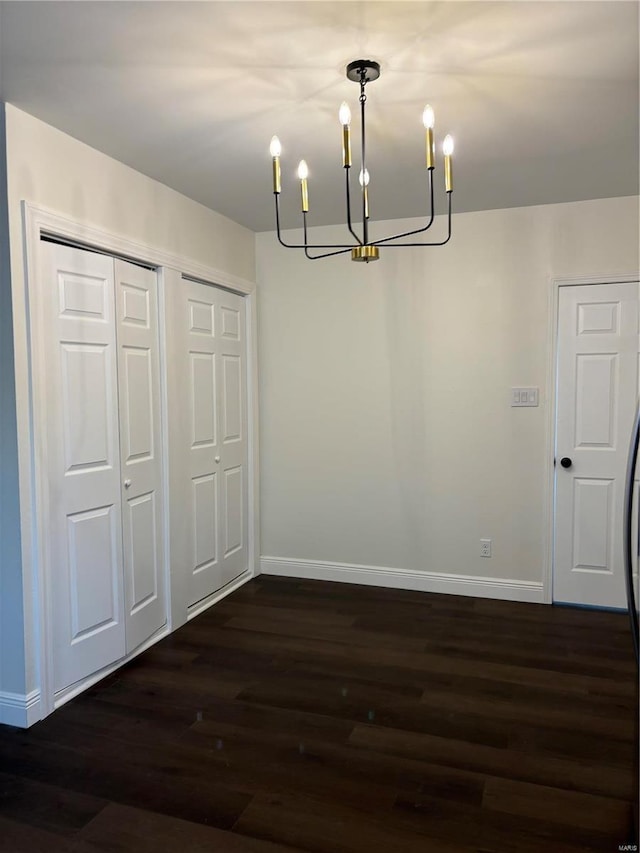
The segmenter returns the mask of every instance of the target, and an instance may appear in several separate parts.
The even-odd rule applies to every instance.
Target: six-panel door
[[[625,476],[630,433],[634,416],[638,390],[639,337],[638,332],[638,283],[562,286],[559,299],[556,453],[556,496],[553,598],[557,601],[599,606],[626,607],[622,552],[622,520]],[[562,458],[571,463],[568,468],[561,465]]]
[[[54,691],[59,692],[125,656],[167,622],[163,567],[163,522],[157,293],[156,272],[98,254],[43,241],[41,249],[47,364],[47,381],[46,492],[51,529],[49,579],[51,594],[53,634]]]
[[[46,493],[50,522],[50,583],[53,623],[54,691],[59,691],[125,655],[126,647],[123,582],[117,360],[113,259],[49,243],[41,243],[43,309],[49,331],[44,342],[47,356],[47,406],[46,455],[40,461],[46,468]]]
[[[116,259],[115,264],[119,390],[121,485],[125,609],[126,613],[126,652],[134,650],[166,622],[164,563],[160,399],[157,292],[157,276],[155,271]]]
[[[182,283],[181,316],[183,327],[180,346],[185,380],[181,388],[182,400],[188,424],[184,450],[184,472],[189,509],[189,529],[186,538],[189,556],[188,605],[193,605],[220,589],[247,569],[247,462],[245,328],[244,301],[242,297],[219,288],[184,279]]]

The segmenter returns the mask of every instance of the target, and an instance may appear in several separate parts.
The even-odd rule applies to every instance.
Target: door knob
[[[125,479],[124,481],[124,485],[125,489],[128,489],[131,485],[131,480],[129,479]]]
[[[560,461],[561,466],[566,469],[570,468],[572,465],[572,459],[568,457],[562,457]]]
[[[214,458],[216,463],[218,463],[220,462],[220,458],[222,457],[218,456],[215,456]]]

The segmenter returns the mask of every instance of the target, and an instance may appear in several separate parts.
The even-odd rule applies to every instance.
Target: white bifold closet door
[[[188,566],[187,604],[192,606],[223,587],[246,570],[248,563],[248,515],[246,345],[245,303],[241,296],[213,286],[183,279],[177,333],[180,337],[181,375],[185,377],[180,389],[181,409],[186,415],[186,434],[182,443],[180,467],[185,481],[181,491],[188,498],[183,519],[190,529],[185,537]]]
[[[44,531],[49,553],[48,567],[53,641],[54,688],[57,693],[127,655],[167,621],[163,569],[163,530],[157,294],[156,272],[102,255],[43,241],[40,253],[46,361],[46,451],[37,462],[49,529]]]
[[[115,259],[116,301],[122,513],[124,580],[125,584],[126,652],[133,651],[166,622],[166,599],[164,591],[162,469],[157,290],[156,272]]]

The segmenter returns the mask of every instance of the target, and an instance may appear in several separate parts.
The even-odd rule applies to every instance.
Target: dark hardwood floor
[[[637,706],[636,672],[626,616],[617,614],[261,576],[26,732],[0,726],[0,850],[9,853],[212,853],[292,853],[475,853],[614,851],[629,840],[632,801],[636,794],[634,743]]]

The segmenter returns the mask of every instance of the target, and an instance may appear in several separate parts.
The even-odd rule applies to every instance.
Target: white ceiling
[[[5,100],[256,231],[274,228],[268,141],[275,132],[282,140],[285,225],[298,225],[298,190],[294,176],[298,160],[305,156],[310,168],[311,223],[344,222],[340,135],[336,112],[343,99],[357,107],[358,87],[344,78],[345,63],[356,58],[374,58],[382,64],[382,78],[368,86],[368,156],[372,217],[382,219],[421,215],[425,209],[423,106],[427,101],[435,107],[437,139],[449,131],[456,137],[454,210],[465,211],[634,194],[638,192],[638,2],[536,0],[409,2],[318,2],[298,0],[291,2],[0,2],[0,97]]]

